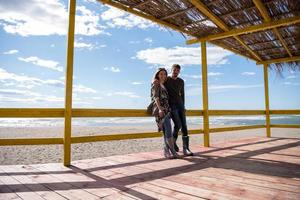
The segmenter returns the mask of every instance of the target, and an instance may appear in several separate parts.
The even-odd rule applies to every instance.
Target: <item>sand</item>
[[[72,160],[80,160],[114,155],[131,153],[153,151],[162,149],[162,138],[151,138],[147,139],[141,139],[99,142],[76,144],[72,145]],[[62,145],[25,145],[23,146],[0,146],[0,165],[21,164],[30,164],[43,163],[62,162],[63,152]],[[4,128],[0,128],[0,138],[13,138],[62,137],[63,135],[63,127],[50,127],[20,128],[6,127]],[[73,135],[91,135],[110,134],[129,133],[142,132],[157,131],[155,126],[136,125],[138,126],[119,126],[111,127],[107,126],[99,127],[73,127]],[[211,133],[211,143],[212,147],[215,142],[224,142],[235,139],[259,136],[265,136],[265,128],[257,129],[216,133]],[[272,137],[287,137],[300,138],[300,129],[288,129],[274,128],[272,131]],[[203,145],[203,134],[198,134],[196,135],[191,135],[190,140],[191,145]],[[202,127],[201,125],[194,125],[189,127],[191,129],[198,129]],[[178,141],[180,148],[182,145],[181,138]],[[197,149],[192,150],[197,151]]]

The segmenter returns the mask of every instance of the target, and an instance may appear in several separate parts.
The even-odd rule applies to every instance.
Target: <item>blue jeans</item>
[[[172,132],[171,121],[169,116],[167,116],[164,118],[163,127],[164,139],[167,139],[172,137]]]
[[[164,146],[167,147],[168,147],[167,139],[168,140],[170,138],[172,138],[172,132],[171,121],[169,116],[166,116],[163,123],[163,132]]]
[[[182,137],[187,136],[188,136],[188,132],[187,128],[186,119],[185,109],[184,105],[177,104],[179,105],[172,105],[171,108],[171,117],[174,123],[173,136],[175,139],[175,140],[177,139],[179,130],[181,129],[182,135]]]

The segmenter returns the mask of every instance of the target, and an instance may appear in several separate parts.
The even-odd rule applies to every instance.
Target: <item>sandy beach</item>
[[[102,157],[113,155],[152,151],[162,149],[162,138],[151,138],[147,139],[141,139],[100,142],[76,144],[72,145],[72,160],[78,160]],[[0,146],[0,165],[45,163],[62,162],[63,150],[61,145],[38,145],[28,146]],[[35,127],[27,128],[21,127],[17,128],[13,127],[0,128],[0,138],[18,138],[59,137],[63,137],[63,127]],[[134,126],[112,126],[90,127],[73,127],[73,135],[95,135],[110,134],[131,133],[156,131],[156,126],[144,126],[138,125]],[[265,128],[257,129],[216,133],[211,133],[211,143],[212,147],[215,142],[224,142],[235,139],[259,136],[265,136]],[[272,137],[287,137],[300,138],[300,129],[290,129],[272,128]],[[203,134],[197,134],[195,135],[191,135],[190,144],[193,145],[203,145]],[[189,129],[198,129],[202,127],[201,125],[189,126]],[[180,138],[178,141],[180,148],[182,143]],[[193,151],[198,151],[194,147]]]

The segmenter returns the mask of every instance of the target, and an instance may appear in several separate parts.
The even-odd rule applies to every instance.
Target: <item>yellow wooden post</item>
[[[202,65],[202,88],[203,106],[203,123],[204,141],[204,145],[205,147],[209,147],[210,146],[209,135],[209,124],[208,105],[208,94],[207,67],[207,63],[206,46],[206,42],[204,41],[205,42],[201,42],[201,47]]]
[[[270,118],[269,101],[269,95],[268,78],[268,64],[264,64],[264,68],[263,66],[264,72],[264,81],[265,97],[265,102],[266,118],[266,133],[267,137],[271,137],[270,122]]]
[[[69,0],[69,23],[68,30],[67,51],[67,55],[66,74],[66,78],[65,99],[65,111],[64,115],[65,119],[64,130],[64,137],[63,141],[64,147],[64,164],[65,166],[69,166],[71,161],[71,136],[72,108],[72,97],[73,75],[73,65],[74,43],[74,36],[75,22],[76,4],[76,0]]]

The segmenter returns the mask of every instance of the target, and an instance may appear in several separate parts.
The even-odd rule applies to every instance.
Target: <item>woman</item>
[[[151,87],[151,93],[152,101],[154,101],[153,110],[153,114],[155,117],[158,128],[159,131],[163,130],[164,136],[164,156],[167,158],[177,158],[179,157],[174,148],[174,144],[171,125],[170,116],[170,110],[168,100],[168,93],[165,87],[164,86],[164,82],[166,81],[167,77],[167,73],[166,69],[162,68],[159,68],[155,74],[154,79],[154,80],[158,80],[159,84],[155,84],[153,83]]]

